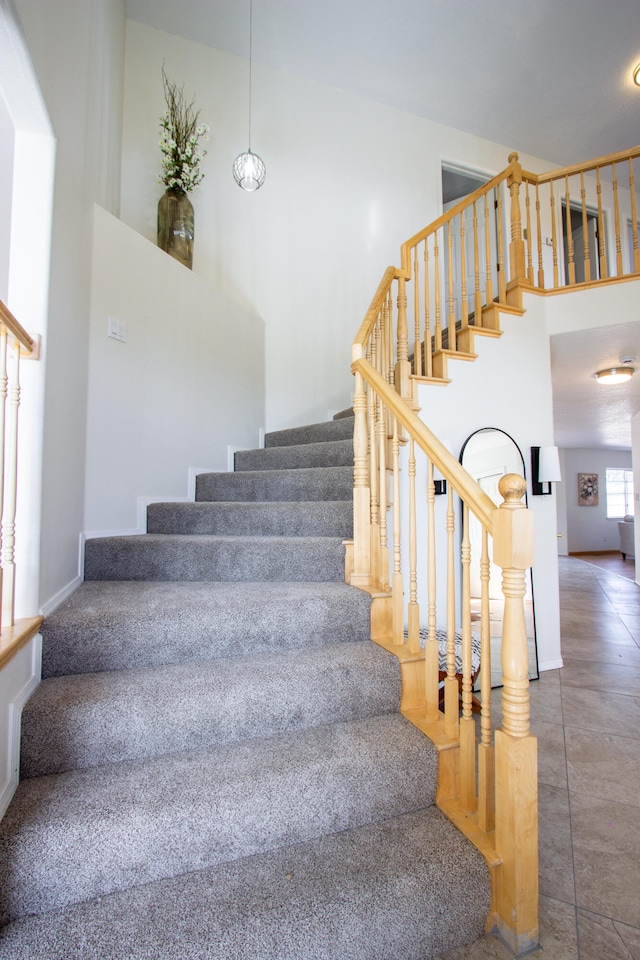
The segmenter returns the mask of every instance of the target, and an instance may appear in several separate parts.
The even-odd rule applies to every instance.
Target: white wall
[[[88,397],[85,526],[88,535],[136,530],[138,498],[187,498],[189,467],[227,470],[227,444],[242,448],[257,447],[264,418],[264,341],[262,321],[245,308],[227,299],[205,281],[105,211],[96,206],[94,228]],[[125,344],[107,337],[109,316],[127,324]]]
[[[252,148],[264,158],[268,170],[264,186],[256,194],[246,195],[235,185],[230,168],[236,155],[247,148],[248,102],[248,61],[129,21],[127,33],[123,145],[122,218],[148,239],[155,240],[159,173],[158,120],[163,110],[161,67],[192,96],[212,129],[204,164],[205,180],[193,196],[196,220],[194,269],[231,296],[249,303],[266,322],[267,429],[275,429],[326,417],[327,409],[347,406],[353,389],[349,371],[350,345],[387,265],[398,262],[400,244],[441,212],[441,163],[445,160],[477,169],[490,176],[505,168],[510,148],[254,63]],[[548,169],[542,161],[522,156],[529,169]]]
[[[640,557],[640,411],[631,419],[632,453],[632,464],[634,480],[634,502],[635,508],[634,512],[638,519],[635,523],[634,527],[635,543],[635,558]],[[640,584],[640,564],[636,562],[636,583]]]
[[[77,576],[78,542],[83,523],[92,218],[94,200],[115,211],[119,190],[120,132],[124,45],[124,0],[56,0],[56,4],[32,0],[14,0],[38,77],[57,145],[48,314],[43,350],[46,369],[42,487],[40,602],[49,601]]]
[[[568,553],[619,550],[618,520],[606,518],[605,473],[606,468],[632,468],[631,451],[575,448],[566,448],[564,452],[565,471],[563,475],[566,493],[568,536]],[[594,473],[599,475],[599,501],[597,506],[578,506],[578,477],[579,473]]]
[[[9,188],[13,181],[15,138],[15,129],[2,93],[2,88],[0,83],[0,182],[5,186],[0,192],[0,299],[7,303],[8,293],[12,192]]]
[[[542,671],[562,666],[560,641],[558,578],[556,496],[532,496],[530,478],[530,446],[553,444],[553,428],[549,341],[545,326],[545,298],[526,296],[527,311],[522,318],[502,315],[501,322],[505,334],[498,340],[475,337],[475,350],[479,358],[472,363],[452,361],[449,371],[452,381],[446,388],[425,385],[420,388],[421,417],[439,437],[447,440],[453,453],[457,458],[467,437],[482,426],[502,429],[515,440],[523,454],[528,485],[528,506],[533,510],[535,529],[535,557],[533,573],[539,665]]]

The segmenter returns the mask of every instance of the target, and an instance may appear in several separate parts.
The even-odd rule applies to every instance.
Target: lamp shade
[[[266,168],[263,160],[249,149],[246,153],[239,155],[236,159],[233,166],[233,173],[236,183],[243,189],[248,192],[252,192],[260,188],[264,182],[266,172]]]
[[[558,482],[562,480],[561,473],[558,447],[554,446],[541,446],[539,451],[538,480],[541,483]]]

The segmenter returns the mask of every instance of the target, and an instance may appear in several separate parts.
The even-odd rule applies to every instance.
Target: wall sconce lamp
[[[557,446],[535,446],[531,448],[532,495],[550,495],[552,491],[551,483],[562,481],[560,466],[559,453]]]
[[[640,86],[640,63],[635,66],[633,73],[633,82],[638,86]]]

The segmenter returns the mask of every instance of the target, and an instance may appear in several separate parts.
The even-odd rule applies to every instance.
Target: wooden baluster
[[[435,351],[442,351],[442,333],[441,316],[440,293],[440,281],[439,248],[438,237],[437,232],[434,235],[434,287],[435,303],[434,307],[435,315]]]
[[[491,742],[491,653],[489,588],[490,574],[490,562],[488,548],[488,533],[483,527],[482,534],[482,550],[480,564],[481,598],[481,615],[480,619],[481,639],[481,658],[480,677],[481,699],[481,739],[478,748],[478,825],[484,832],[491,832],[495,827],[495,762],[494,749]]]
[[[379,582],[381,591],[386,592],[389,588],[389,554],[387,530],[388,499],[387,492],[386,447],[387,441],[386,412],[383,408],[382,401],[377,397],[377,407],[378,411],[377,422],[379,481],[380,516],[380,559]]]
[[[420,282],[419,269],[418,244],[414,249],[414,356],[414,372],[416,376],[423,376],[422,348],[422,339],[420,325]]]
[[[400,490],[399,467],[399,435],[397,418],[393,417],[392,462],[393,492],[393,551],[394,559],[393,566],[392,587],[393,633],[394,643],[399,644],[404,644],[403,582],[401,568],[401,539],[400,516]]]
[[[623,267],[621,237],[618,187],[617,168],[615,161],[612,165],[614,203],[615,240],[616,244],[616,275],[621,276],[624,272]]]
[[[439,646],[437,636],[436,595],[436,541],[435,518],[435,491],[433,463],[429,460],[427,466],[428,471],[427,480],[427,534],[428,568],[427,590],[428,608],[428,630],[425,653],[425,672],[426,714],[427,720],[434,721],[438,719],[439,713]]]
[[[552,238],[553,273],[553,281],[554,289],[559,287],[559,270],[558,253],[555,199],[552,180],[550,182],[550,200],[551,216]]]
[[[473,206],[474,270],[474,325],[478,327],[482,327],[482,301],[480,272],[479,249],[479,229],[477,213],[477,202],[474,201]]]
[[[420,610],[417,598],[417,533],[416,526],[417,522],[416,511],[416,470],[415,447],[413,437],[410,438],[408,471],[409,481],[409,564],[410,568],[409,583],[410,598],[408,608],[408,644],[410,653],[418,653],[420,649]]]
[[[368,586],[371,581],[370,551],[371,539],[371,512],[369,478],[369,440],[367,426],[368,404],[362,375],[356,371],[355,378],[354,415],[354,479],[353,502],[354,556],[354,566],[350,579],[351,585]]]
[[[456,675],[456,653],[455,648],[456,628],[455,571],[456,567],[455,546],[455,518],[453,506],[453,490],[451,484],[448,484],[448,498],[446,519],[447,541],[447,590],[446,595],[447,625],[447,675],[444,682],[445,712],[445,733],[452,738],[457,737],[458,733],[459,707],[459,690]]]
[[[397,310],[397,360],[394,371],[394,381],[396,390],[403,400],[412,406],[413,399],[410,376],[411,372],[411,366],[408,357],[408,333],[407,310],[406,283],[405,278],[401,277],[398,281]]]
[[[6,410],[4,475],[2,523],[2,612],[1,625],[3,629],[14,625],[15,585],[15,523],[17,499],[18,433],[18,416],[20,401],[20,342],[13,337],[8,346],[7,368],[8,384]]]
[[[526,282],[527,278],[525,263],[525,253],[523,240],[519,192],[522,181],[522,170],[519,160],[518,154],[514,152],[509,155],[508,161],[512,169],[506,181],[510,192],[511,206],[511,241],[509,250],[510,268],[510,282]]]
[[[447,225],[448,268],[448,318],[447,322],[448,326],[448,348],[451,352],[456,350],[456,321],[455,312],[454,289],[453,255],[452,242],[452,236],[451,221]]]
[[[536,210],[537,242],[538,264],[538,286],[540,289],[544,289],[544,278],[543,257],[542,242],[541,219],[541,209],[538,184],[536,182],[536,198],[535,202]]]
[[[469,312],[468,308],[466,274],[466,261],[465,234],[464,215],[460,214],[460,244],[461,250],[460,261],[461,283],[461,329],[468,328],[468,316]]]
[[[588,222],[588,218],[586,200],[586,194],[584,182],[584,174],[581,170],[580,178],[581,190],[582,222],[583,234],[583,241],[584,281],[587,282],[591,280],[591,269],[589,243]]]
[[[493,289],[492,270],[491,235],[491,225],[489,207],[489,194],[485,193],[485,200],[484,216],[485,238],[486,276],[485,305],[490,305],[494,299]],[[493,206],[494,212],[497,206]]]
[[[504,266],[504,248],[502,222],[502,195],[500,187],[496,187],[497,199],[497,231],[498,253],[498,299],[500,303],[506,303],[506,278]]]
[[[424,324],[425,332],[424,339],[425,361],[425,375],[430,378],[433,375],[432,344],[432,337],[430,319],[430,297],[429,264],[428,237],[425,238],[424,255]]]
[[[503,570],[502,586],[504,601],[502,652],[503,691],[502,696],[503,723],[495,735],[496,786],[496,849],[502,859],[501,878],[496,900],[496,912],[500,933],[514,952],[523,953],[538,942],[537,744],[529,729],[529,712],[528,650],[523,599],[525,595],[525,571],[533,562],[533,533],[532,514],[520,501],[526,490],[525,480],[513,473],[500,478],[499,489],[505,501],[494,514],[494,560]]]
[[[2,533],[5,471],[5,425],[7,418],[7,394],[8,386],[7,363],[7,329],[1,324],[0,329],[0,561],[2,554]],[[3,575],[2,566],[0,562],[0,598],[2,597]],[[2,625],[0,618],[0,630]]]
[[[629,184],[631,200],[632,243],[633,247],[631,254],[631,265],[632,272],[640,272],[640,253],[638,239],[638,227],[636,201],[634,171],[632,158],[629,158]]]
[[[530,205],[529,184],[527,180],[525,183],[525,201],[526,223],[526,239],[527,269],[527,277],[530,284],[534,285],[534,278],[532,254],[532,239],[531,224]]]
[[[565,232],[567,243],[568,281],[565,285],[575,285],[575,268],[574,249],[572,229],[569,187],[569,181],[568,176],[565,176]]]
[[[461,800],[464,810],[470,813],[476,810],[476,764],[475,751],[476,747],[475,724],[472,713],[472,660],[471,637],[470,572],[471,556],[469,530],[469,510],[467,505],[463,504],[462,536],[461,551],[462,575],[461,655],[462,663],[462,717],[460,721],[460,760],[461,782]]]
[[[605,224],[602,201],[602,192],[600,172],[599,166],[596,170],[597,178],[598,225],[598,245],[599,257],[600,279],[604,279],[608,277],[608,267],[606,246],[605,239]]]
[[[370,560],[371,580],[371,585],[379,587],[380,553],[380,480],[378,468],[378,450],[376,426],[376,418],[377,406],[373,388],[368,388],[367,393],[367,401],[369,453],[369,475],[371,510]],[[377,366],[377,351],[378,329],[377,324],[374,329],[370,346],[371,352],[370,361],[373,367]]]
[[[385,345],[386,349],[385,356],[385,378],[389,384],[394,384],[394,343],[393,330],[394,326],[393,319],[393,297],[391,289],[387,297],[386,310],[386,336]]]

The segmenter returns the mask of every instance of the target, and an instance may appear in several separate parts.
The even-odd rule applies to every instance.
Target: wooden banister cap
[[[500,480],[498,486],[499,491],[504,500],[503,506],[508,506],[512,508],[517,505],[524,506],[524,504],[520,503],[526,491],[526,482],[524,478],[518,474],[512,473],[503,476]]]

